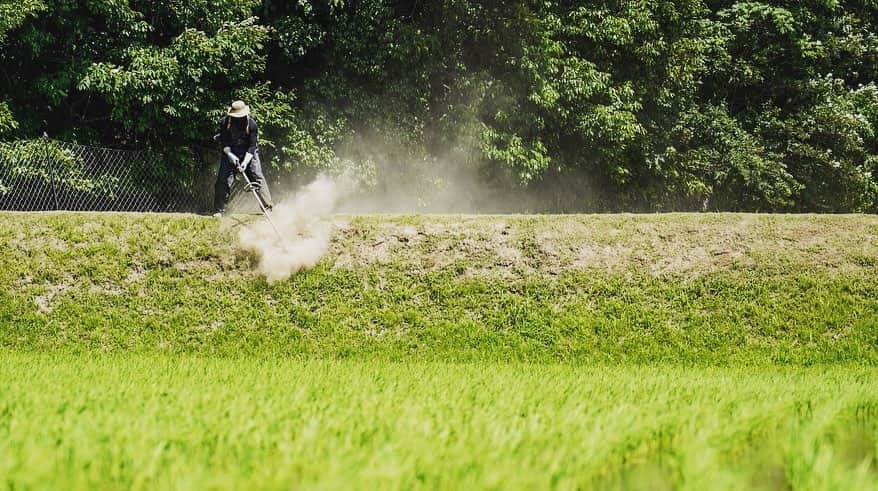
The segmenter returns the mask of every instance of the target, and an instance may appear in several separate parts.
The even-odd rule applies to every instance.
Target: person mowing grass
[[[223,146],[223,155],[220,162],[215,188],[214,215],[218,217],[223,215],[236,179],[236,173],[245,173],[255,189],[259,198],[266,209],[271,210],[273,206],[268,185],[261,168],[261,162],[258,146],[258,126],[256,121],[250,114],[250,109],[244,101],[235,101],[224,118],[220,122],[220,133],[215,138]]]

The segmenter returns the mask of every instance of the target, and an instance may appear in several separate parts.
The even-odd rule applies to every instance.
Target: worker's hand
[[[246,169],[246,168],[252,160],[254,156],[250,152],[246,153],[242,163],[241,164],[242,167]]]

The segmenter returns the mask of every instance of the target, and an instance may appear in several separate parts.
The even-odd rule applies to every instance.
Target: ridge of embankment
[[[219,220],[183,215],[59,213],[0,213],[0,346],[8,349],[285,356],[311,358],[377,358],[390,360],[675,363],[718,365],[847,363],[875,365],[878,352],[878,216],[696,214],[528,216],[336,216],[331,248],[316,268],[270,285],[254,271],[255,255],[237,246],[236,231],[254,217],[234,216]]]

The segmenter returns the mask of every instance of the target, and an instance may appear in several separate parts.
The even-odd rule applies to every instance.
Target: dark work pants
[[[220,161],[216,184],[215,185],[215,196],[214,205],[215,211],[223,212],[231,194],[235,182],[236,168],[229,160],[227,156],[223,154]],[[245,171],[247,177],[254,186],[260,198],[265,206],[270,207],[273,205],[268,185],[261,168],[261,161],[258,153],[256,153],[248,165]]]

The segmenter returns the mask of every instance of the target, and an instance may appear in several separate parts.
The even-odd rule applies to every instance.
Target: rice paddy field
[[[271,284],[255,272],[256,256],[236,245],[237,230],[254,217],[207,218],[183,215],[0,212],[0,489],[878,489],[878,216],[702,214],[567,216],[337,216],[331,246],[316,268]]]

